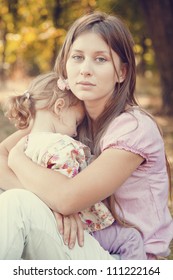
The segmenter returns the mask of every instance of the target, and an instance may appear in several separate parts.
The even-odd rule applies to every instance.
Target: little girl
[[[39,76],[33,80],[23,95],[14,96],[10,97],[7,106],[6,116],[13,122],[18,129],[25,129],[31,124],[32,128],[30,134],[26,137],[25,154],[38,164],[62,173],[69,177],[73,177],[84,168],[92,159],[91,153],[89,148],[80,142],[72,138],[77,136],[77,127],[82,121],[85,115],[83,103],[75,97],[69,89],[67,82],[60,79],[55,72],[51,72]],[[101,240],[101,246],[112,254],[120,254],[121,259],[146,259],[142,238],[136,229],[119,226],[114,227],[115,220],[111,213],[102,201],[80,212],[79,214],[82,220],[86,225],[89,232],[97,239]]]

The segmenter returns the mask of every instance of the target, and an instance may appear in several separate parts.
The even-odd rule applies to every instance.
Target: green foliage
[[[53,67],[56,56],[65,36],[67,30],[74,20],[85,13],[97,10],[101,10],[110,13],[118,14],[119,15],[126,19],[127,24],[133,33],[137,47],[137,56],[139,63],[145,62],[145,67],[148,65],[152,66],[154,61],[151,46],[147,46],[144,41],[149,37],[140,31],[144,30],[144,26],[139,7],[138,1],[134,0],[130,1],[124,0],[73,0],[36,0],[0,0],[0,74],[4,77],[14,73],[20,69],[26,74],[33,75],[50,70]]]

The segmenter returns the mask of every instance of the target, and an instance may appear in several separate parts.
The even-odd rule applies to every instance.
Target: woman
[[[65,224],[75,219],[79,229],[79,244],[82,245],[83,239],[80,223],[75,214],[99,201],[106,199],[109,206],[117,221],[125,226],[134,226],[141,232],[148,259],[160,256],[166,257],[169,253],[169,244],[173,236],[173,222],[167,206],[168,192],[168,179],[163,140],[156,124],[153,119],[138,106],[134,96],[136,78],[135,67],[135,60],[133,50],[133,41],[127,27],[116,17],[106,15],[102,13],[95,13],[81,18],[74,23],[69,31],[56,63],[56,68],[64,80],[68,79],[69,86],[74,95],[84,102],[87,115],[80,129],[80,135],[79,139],[89,146],[97,158],[84,170],[71,179],[64,176],[38,166],[33,163],[24,155],[22,145],[18,145],[12,149],[9,155],[9,165],[21,183],[16,182],[16,187],[21,184],[26,189],[36,194],[37,198],[30,192],[17,190],[7,192],[0,197],[0,208],[4,209],[7,202],[13,203],[13,209],[19,209],[16,204],[20,205],[20,209],[25,208],[26,215],[24,220],[30,220],[28,212],[32,201],[37,205],[42,203],[47,212],[49,208],[65,216]],[[55,258],[84,259],[90,258],[103,259],[111,259],[110,255],[105,252],[94,239],[94,238],[85,232],[85,239],[83,248],[77,245],[71,250],[64,246],[58,233],[53,235],[56,243]],[[34,229],[23,234],[24,241],[28,237],[28,248],[31,243],[38,244],[35,240]],[[8,151],[13,147],[20,132],[17,136],[13,136],[4,142]],[[74,246],[75,231],[71,230],[70,237],[70,242]],[[11,188],[12,181],[12,175],[9,183],[4,180],[4,188]],[[25,229],[32,225],[29,221],[26,226],[24,222]],[[26,250],[26,246],[20,245],[21,250]],[[22,166],[16,164],[17,157]],[[41,232],[43,231],[43,226],[39,224]],[[34,223],[38,224],[38,216]],[[33,197],[29,202],[28,196]],[[90,255],[91,248],[94,252]],[[38,196],[44,203],[39,201]],[[13,202],[14,197],[17,202]],[[70,214],[70,219],[66,218]]]

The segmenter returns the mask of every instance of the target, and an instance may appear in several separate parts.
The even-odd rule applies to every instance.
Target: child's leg
[[[133,259],[137,260],[138,259],[147,259],[146,253],[145,252],[143,240],[140,234],[136,229],[132,228],[123,227],[114,222],[111,226],[102,230],[94,232],[93,235],[104,249],[109,251],[110,254],[118,254],[120,255],[120,259],[124,259],[128,260]]]

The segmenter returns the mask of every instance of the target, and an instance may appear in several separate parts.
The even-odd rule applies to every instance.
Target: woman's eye
[[[73,55],[72,57],[75,61],[79,61],[83,59],[84,58],[80,55]]]
[[[106,62],[107,60],[103,57],[98,57],[97,56],[96,61],[101,62]]]

